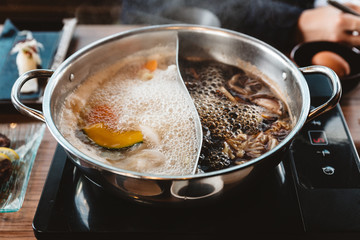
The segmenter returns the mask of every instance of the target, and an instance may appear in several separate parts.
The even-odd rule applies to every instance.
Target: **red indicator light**
[[[312,145],[328,145],[328,140],[327,140],[325,132],[320,130],[311,130],[313,131],[308,131],[308,136],[309,134],[310,141]]]
[[[320,138],[316,138],[312,139],[312,142],[316,144],[325,143],[326,142],[324,138],[318,137]]]

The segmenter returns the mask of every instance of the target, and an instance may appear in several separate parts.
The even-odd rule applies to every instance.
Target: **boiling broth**
[[[260,77],[256,75],[245,71],[238,67],[232,66],[215,61],[201,61],[197,60],[181,59],[180,62],[182,76],[193,100],[200,116],[204,135],[203,144],[199,161],[199,167],[200,171],[207,172],[222,169],[244,163],[258,157],[277,146],[288,134],[292,130],[292,125],[286,105],[270,86]]]
[[[149,52],[138,53],[98,72],[85,81],[72,93],[67,98],[62,109],[60,129],[65,138],[77,148],[89,156],[100,161],[118,168],[149,174],[166,175],[184,175],[191,174],[196,166],[198,147],[198,138],[195,125],[197,114],[190,97],[177,78],[179,77],[174,61],[175,51],[167,49],[154,48]],[[111,149],[100,145],[83,132],[85,127],[94,125],[102,123],[107,130],[117,132],[141,131],[143,139],[127,147]]]

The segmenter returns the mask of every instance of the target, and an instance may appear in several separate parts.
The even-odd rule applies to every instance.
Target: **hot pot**
[[[173,204],[202,202],[222,198],[234,189],[245,189],[256,180],[260,179],[271,167],[275,167],[281,161],[287,147],[305,123],[335,106],[339,101],[341,94],[341,88],[339,80],[335,73],[326,67],[312,66],[298,69],[290,60],[277,50],[261,41],[240,33],[223,29],[191,25],[163,25],[136,29],[109,36],[94,43],[78,51],[61,64],[56,71],[48,70],[34,70],[26,73],[19,77],[12,88],[12,101],[16,109],[22,113],[33,117],[46,123],[50,131],[57,141],[66,151],[69,157],[73,162],[90,180],[116,195],[142,203],[153,204]],[[151,48],[156,45],[176,40],[177,56],[209,58],[232,65],[238,58],[249,63],[273,80],[287,103],[294,120],[294,127],[288,136],[275,148],[259,157],[243,164],[217,171],[183,176],[170,176],[152,175],[119,169],[97,161],[81,152],[69,143],[58,129],[60,107],[67,95],[90,75],[105,66],[138,51]],[[332,96],[322,105],[310,110],[310,96],[308,87],[303,74],[314,72],[327,75],[331,81],[333,89]],[[49,78],[43,97],[42,112],[25,106],[20,99],[20,87],[31,78]]]

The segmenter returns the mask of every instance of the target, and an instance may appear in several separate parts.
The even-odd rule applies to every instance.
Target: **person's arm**
[[[306,10],[300,15],[298,23],[298,33],[299,41],[327,41],[342,42],[347,43],[353,45],[360,45],[360,36],[357,36],[357,34],[351,34],[355,31],[360,32],[360,17],[355,16],[347,13],[344,13],[337,9],[331,6],[326,6],[313,9]],[[348,4],[348,6],[352,8],[356,11],[360,12],[360,6]]]

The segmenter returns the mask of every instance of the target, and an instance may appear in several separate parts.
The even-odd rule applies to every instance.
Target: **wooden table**
[[[39,149],[33,168],[28,186],[24,203],[20,211],[13,213],[4,213],[0,214],[0,239],[35,239],[32,227],[32,222],[40,197],[57,143],[48,130],[46,130],[44,137]],[[113,25],[79,25],[76,29],[72,43],[69,50],[70,54],[92,42],[103,37],[119,32],[133,28],[135,26]],[[349,126],[350,131],[358,151],[360,150],[360,85],[350,92],[344,95],[341,102],[341,106]],[[13,114],[1,115],[0,122],[5,122],[18,121],[19,115],[15,113]],[[31,121],[27,118],[20,118],[24,121]]]

